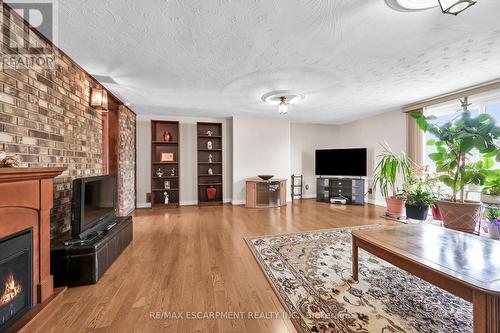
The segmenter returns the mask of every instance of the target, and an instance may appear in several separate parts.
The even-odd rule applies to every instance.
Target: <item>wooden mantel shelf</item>
[[[55,177],[59,175],[67,169],[64,167],[58,167],[56,168],[0,168],[0,183],[17,181],[21,181],[39,179],[50,179]]]

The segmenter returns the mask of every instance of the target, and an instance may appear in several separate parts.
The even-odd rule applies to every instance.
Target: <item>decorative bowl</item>
[[[259,175],[257,176],[263,180],[268,180],[272,178],[273,177],[275,176],[273,175]]]

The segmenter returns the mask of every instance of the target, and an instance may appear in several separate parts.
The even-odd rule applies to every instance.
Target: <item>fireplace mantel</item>
[[[33,233],[33,307],[19,320],[9,327],[8,332],[30,332],[48,315],[56,302],[61,300],[64,289],[53,289],[53,278],[50,274],[50,211],[53,205],[53,178],[61,174],[66,168],[0,168],[0,239],[21,231],[31,228]]]

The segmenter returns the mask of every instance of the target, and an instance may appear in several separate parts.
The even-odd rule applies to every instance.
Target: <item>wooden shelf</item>
[[[178,121],[151,120],[151,191],[150,196],[152,208],[174,208],[179,206],[180,193],[179,184],[180,162],[180,127]],[[161,156],[165,153],[173,154],[174,161],[166,162],[161,162]],[[170,204],[164,204],[164,198],[163,194],[166,190],[169,195]],[[170,133],[170,141],[164,141],[163,136],[165,132]],[[163,177],[158,177],[156,173],[160,168],[163,173]],[[164,183],[169,182],[171,187],[170,189],[164,189]],[[170,177],[171,169],[175,169],[175,175]]]
[[[152,144],[161,145],[177,145],[178,143],[178,141],[152,141]]]
[[[197,142],[198,146],[197,151],[198,160],[197,164],[198,178],[198,205],[222,205],[223,193],[223,173],[222,150],[223,146],[222,127],[222,123],[198,122],[197,125]],[[210,187],[214,187],[216,191],[214,200],[208,200],[208,195],[207,191]],[[207,162],[210,153],[214,153],[217,161],[213,162]],[[207,149],[207,141],[212,141],[213,149]],[[208,168],[213,168],[214,174],[208,174]],[[206,135],[207,131],[211,131],[212,135]]]

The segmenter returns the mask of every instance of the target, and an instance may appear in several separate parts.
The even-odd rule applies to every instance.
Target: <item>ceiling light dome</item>
[[[290,103],[291,104],[297,103],[305,98],[304,94],[295,91],[289,90],[277,90],[264,94],[261,98],[262,101],[269,104],[277,105],[279,114],[286,114],[288,111]]]
[[[439,0],[439,3],[443,12],[448,14],[457,15],[464,10],[470,7],[475,4],[476,4],[477,0]]]
[[[385,0],[388,6],[395,10],[402,11],[416,11],[434,8],[439,6],[438,0]]]

